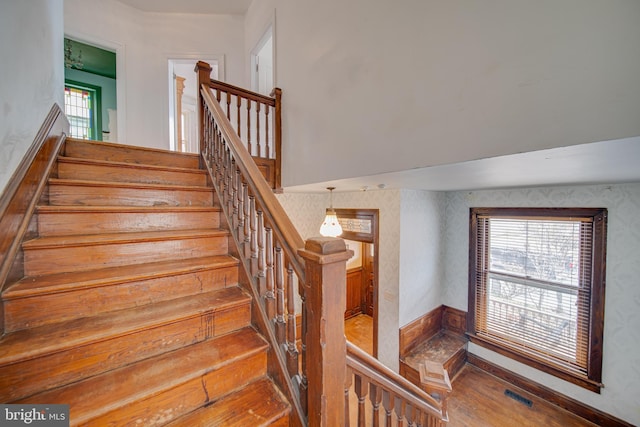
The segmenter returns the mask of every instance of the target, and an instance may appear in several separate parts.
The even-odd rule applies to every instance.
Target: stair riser
[[[126,335],[109,337],[109,339],[80,346],[53,354],[0,367],[0,402],[10,402],[23,397],[108,371],[137,361],[186,346],[248,326],[251,324],[250,302],[238,306],[207,313],[152,328],[139,331]]]
[[[206,174],[199,172],[173,171],[151,169],[143,167],[128,167],[113,165],[78,163],[74,163],[66,161],[60,161],[58,164],[58,177],[62,179],[71,179],[93,181],[120,182],[132,182],[154,184],[165,184],[195,186],[206,186]]]
[[[58,206],[72,205],[91,206],[213,206],[213,196],[212,189],[164,189],[99,186],[62,184],[56,183],[49,183],[49,201],[51,205]]]
[[[5,302],[5,328],[7,332],[94,315],[111,311],[135,307],[201,293],[236,285],[238,280],[238,267],[225,267],[216,269],[129,282],[112,284],[95,288],[80,289],[68,292],[48,294],[9,300]]]
[[[197,156],[183,155],[177,153],[157,151],[145,151],[131,147],[121,146],[115,146],[91,143],[87,143],[82,141],[67,140],[64,154],[68,157],[85,158],[89,159],[131,163],[173,167],[189,168],[198,169],[199,158]]]
[[[122,425],[161,426],[210,402],[214,401],[230,392],[234,391],[266,374],[266,352],[262,352],[249,358],[228,365],[145,400],[131,403],[125,407],[119,408],[111,412],[89,420],[82,420],[78,425]],[[73,427],[73,413],[72,409],[71,418]]]
[[[207,235],[196,238],[154,241],[149,241],[115,244],[100,244],[80,246],[59,246],[24,250],[24,263],[25,275],[30,276],[87,270],[135,264],[220,255],[226,254],[228,250],[228,237],[224,235]]]
[[[57,213],[48,212],[38,214],[38,231],[40,236],[82,235],[88,232],[93,233],[137,232],[167,230],[186,230],[204,228],[218,228],[220,224],[220,216],[219,211],[210,211],[184,212],[135,212],[103,213],[99,212]]]

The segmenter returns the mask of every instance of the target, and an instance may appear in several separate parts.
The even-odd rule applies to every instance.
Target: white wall
[[[4,189],[18,165],[31,145],[36,134],[54,103],[64,106],[63,26],[63,0],[31,0],[27,1],[1,1],[0,9],[0,55],[3,59],[3,64],[0,68],[0,101],[1,105],[0,138],[0,190]]]
[[[413,190],[401,190],[399,257],[400,268],[399,277],[399,328],[431,311],[442,304],[441,292],[444,274],[442,263],[443,240],[445,219],[443,216],[445,203],[445,193]]]
[[[640,84],[640,57],[637,53],[637,42],[640,38],[640,2],[627,0],[515,0],[490,0],[479,2],[468,0],[406,0],[399,6],[396,2],[377,0],[303,2],[296,0],[262,0],[252,4],[244,26],[257,33],[257,27],[275,8],[277,85],[283,88],[283,186],[290,186],[543,149],[640,135]],[[353,159],[366,154],[367,161],[353,163]]]
[[[623,185],[556,187],[495,191],[451,192],[446,195],[446,206],[445,255],[443,259],[445,271],[445,286],[443,290],[443,304],[467,311],[468,291],[468,224],[470,207],[604,207],[608,209],[607,257],[603,376],[604,387],[600,394],[593,393],[477,346],[470,344],[470,351],[477,355],[557,391],[636,425],[640,425],[640,372],[637,368],[640,362],[640,183]]]
[[[65,32],[77,40],[121,46],[122,57],[117,57],[117,61],[124,61],[123,73],[119,67],[117,79],[125,79],[125,131],[119,133],[120,141],[128,144],[169,149],[169,98],[168,58],[206,58],[224,55],[226,81],[244,86],[244,25],[242,16],[145,13],[113,0],[66,0],[64,6]]]

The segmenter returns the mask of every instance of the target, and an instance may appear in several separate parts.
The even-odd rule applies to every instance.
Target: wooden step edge
[[[77,347],[101,341],[114,339],[152,328],[156,328],[181,321],[199,317],[205,312],[216,312],[251,303],[251,296],[238,287],[229,287],[198,295],[198,297],[189,296],[148,305],[103,313],[93,317],[74,319],[56,324],[49,324],[30,329],[19,330],[7,334],[0,338],[0,367],[61,352]]]
[[[269,343],[252,328],[248,326],[231,333],[148,358],[83,380],[75,383],[29,397],[29,401],[49,401],[70,396],[65,402],[75,408],[73,398],[86,402],[86,395],[77,391],[87,389],[90,401],[86,405],[83,412],[74,416],[73,425],[84,425],[91,420],[123,407],[149,398],[234,364],[253,357],[269,348]],[[203,354],[187,366],[189,370],[178,377],[166,374],[175,370],[175,364],[177,360],[187,359],[190,353],[203,349]],[[135,386],[122,388],[121,377],[125,382],[135,377]],[[235,343],[242,343],[242,348],[231,355],[229,350]],[[114,395],[118,396],[112,403],[103,401]],[[211,353],[223,353],[222,357],[212,358]],[[102,399],[99,405],[95,404],[96,399]],[[93,394],[97,394],[95,400]]]
[[[211,192],[213,191],[213,187],[207,186],[196,186],[182,185],[160,184],[140,183],[111,181],[101,181],[81,180],[54,178],[49,178],[49,185],[61,185],[80,187],[91,187],[114,188],[149,190],[163,190],[178,191]]]
[[[70,164],[74,164],[93,165],[114,167],[130,169],[146,169],[161,172],[172,172],[189,174],[206,175],[206,171],[202,169],[178,167],[164,166],[149,164],[124,162],[104,160],[99,160],[62,156],[58,156],[58,162]]]
[[[167,205],[157,206],[129,206],[125,205],[117,206],[110,206],[106,205],[102,206],[78,205],[38,205],[36,208],[37,213],[48,214],[89,213],[111,213],[115,214],[122,213],[164,213],[175,212],[179,213],[184,212],[221,212],[220,206],[171,206]]]
[[[200,154],[194,153],[186,153],[163,149],[148,147],[138,146],[123,144],[115,142],[98,141],[92,140],[87,140],[69,137],[67,140],[72,142],[106,147],[118,149],[131,150],[143,152],[153,152],[155,153],[172,155],[189,157],[200,158]]]
[[[123,244],[172,240],[182,240],[212,237],[223,237],[229,234],[228,230],[220,229],[187,229],[183,230],[163,230],[136,232],[111,233],[56,236],[47,236],[35,238],[24,242],[22,246],[23,250],[36,250],[58,248],[85,247],[103,245]]]
[[[269,378],[264,377],[248,384],[244,387],[225,395],[205,406],[172,421],[166,427],[201,425],[248,426],[257,427],[268,426],[280,419],[289,415],[292,407],[282,393]]]
[[[60,273],[44,276],[26,277],[11,285],[3,293],[1,298],[5,301],[9,301],[39,296],[104,287],[136,281],[140,281],[175,276],[209,270],[238,266],[240,260],[228,255],[219,255],[210,257],[196,258],[183,260],[131,265],[69,273]]]

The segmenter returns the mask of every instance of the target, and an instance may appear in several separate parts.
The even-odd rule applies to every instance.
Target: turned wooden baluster
[[[238,220],[236,232],[237,237],[237,241],[241,243],[244,241],[244,224],[245,220],[244,213],[244,196],[247,190],[247,184],[243,180],[241,174],[239,177],[240,187],[237,195],[238,215]]]
[[[287,361],[287,365],[290,376],[294,376],[298,371],[298,353],[296,345],[297,338],[296,335],[296,319],[294,294],[294,273],[290,263],[287,263],[288,266],[287,271],[286,290],[287,294],[287,320],[286,324],[287,328],[287,352],[288,356]]]
[[[415,410],[412,406],[407,404],[406,407],[405,414],[405,418],[407,422],[408,427],[415,427],[414,421],[415,419]]]
[[[385,413],[385,427],[392,427],[392,413],[394,412],[395,400],[395,396],[387,390],[383,390],[383,398],[382,400]]]
[[[350,393],[353,382],[354,373],[351,368],[347,367],[345,380],[344,393],[344,400],[345,398],[344,404],[345,408],[344,415],[345,413],[344,424],[345,427],[350,427]]]
[[[257,218],[255,202],[255,196],[249,196],[250,212],[249,216],[250,228],[250,272],[253,277],[255,277],[257,273],[257,260],[258,256],[257,249]]]
[[[238,94],[236,97],[236,105],[237,125],[237,134],[240,139],[241,137],[241,107],[242,99]]]
[[[260,129],[260,116],[261,104],[260,102],[256,102],[256,141],[257,151],[256,155],[257,157],[261,157]]]
[[[230,181],[231,155],[229,149],[225,147],[224,155],[223,172],[224,170],[223,176],[222,189],[221,187],[222,193],[222,202],[228,207],[228,203],[229,197],[228,199]]]
[[[228,179],[229,179],[228,193],[227,208],[233,222],[234,214],[234,204],[236,196],[237,189],[237,185],[236,176],[238,169],[234,158],[230,164],[229,175]],[[233,227],[233,223],[230,224],[230,226]]]
[[[369,387],[368,381],[360,375],[356,374],[355,377],[354,388],[358,402],[357,415],[357,423],[358,427],[365,427],[366,423],[366,413],[365,402]]]
[[[281,189],[281,164],[282,136],[281,113],[281,106],[282,90],[279,88],[275,88],[270,95],[275,98],[274,121],[274,151],[273,155],[275,159],[275,182],[274,189]]]
[[[230,122],[231,119],[230,111],[231,99],[231,94],[227,92],[225,95],[226,99],[226,111],[227,117]]]
[[[250,155],[253,155],[252,151],[251,138],[251,122],[250,118],[251,114],[251,107],[252,101],[249,99],[247,99],[247,148]]]
[[[395,405],[397,421],[397,427],[404,427],[405,414],[406,408],[406,403],[405,401],[400,399],[396,399],[396,405]]]
[[[268,158],[272,158],[270,146],[269,129],[269,115],[271,108],[270,106],[266,105],[265,112],[265,146],[266,144],[265,153],[265,157]]]
[[[300,345],[301,357],[301,366],[299,390],[300,398],[300,403],[305,413],[308,413],[308,389],[307,366],[307,318],[306,295],[304,286],[299,285],[298,288],[299,294],[301,301],[301,341]]]
[[[244,259],[250,258],[250,252],[251,220],[250,211],[251,213],[250,201],[249,188],[244,192],[244,234],[244,240],[242,244],[242,255]]]
[[[265,297],[267,291],[266,287],[265,264],[265,249],[264,234],[265,230],[263,214],[262,210],[257,210],[257,244],[258,248],[257,261],[257,274],[256,276],[258,288],[260,296]]]
[[[241,171],[236,167],[233,183],[233,210],[232,219],[233,223],[229,225],[237,238],[237,229],[239,222],[239,195],[242,190],[241,183]]]
[[[265,230],[266,246],[266,292],[264,296],[265,300],[265,307],[268,319],[273,320],[275,317],[275,295],[274,290],[275,286],[274,281],[274,249],[272,228],[266,226]]]
[[[285,321],[284,314],[284,303],[283,258],[281,247],[277,244],[275,255],[275,264],[276,302],[276,314],[275,331],[278,344],[282,345],[285,341],[286,337]]]
[[[382,388],[371,383],[370,390],[370,400],[372,405],[373,419],[373,427],[380,427],[380,405],[382,398]]]

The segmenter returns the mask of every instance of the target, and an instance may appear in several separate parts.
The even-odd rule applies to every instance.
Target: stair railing
[[[199,88],[201,155],[203,166],[209,173],[237,251],[236,255],[241,261],[244,280],[248,281],[255,300],[258,325],[272,344],[276,367],[270,366],[270,372],[288,397],[293,407],[292,426],[348,426],[350,418],[348,399],[352,385],[358,401],[365,398],[360,385],[367,384],[376,395],[387,396],[389,403],[383,405],[384,410],[395,414],[397,425],[436,427],[444,418],[436,401],[372,358],[368,358],[352,348],[347,352],[343,316],[346,304],[346,262],[352,255],[341,238],[314,238],[304,241],[280,204],[212,90],[206,63],[199,62],[196,67],[199,77]],[[296,313],[296,285],[301,304],[301,336],[297,336]],[[374,426],[381,425],[375,416],[371,421]]]
[[[206,82],[213,92],[214,97],[223,109],[228,120],[252,157],[265,178],[275,190],[281,190],[281,89],[275,87],[269,97],[220,81],[209,79],[211,68],[206,62],[198,62],[196,67],[199,77],[199,81]]]
[[[352,422],[359,427],[369,425],[390,427],[394,425],[402,425],[404,421],[408,426],[433,427],[444,426],[448,420],[446,413],[442,408],[441,403],[412,383],[391,370],[353,344],[347,341],[347,375],[345,385],[345,411],[347,419],[344,425],[349,426]],[[357,408],[350,408],[350,401],[354,402]]]

